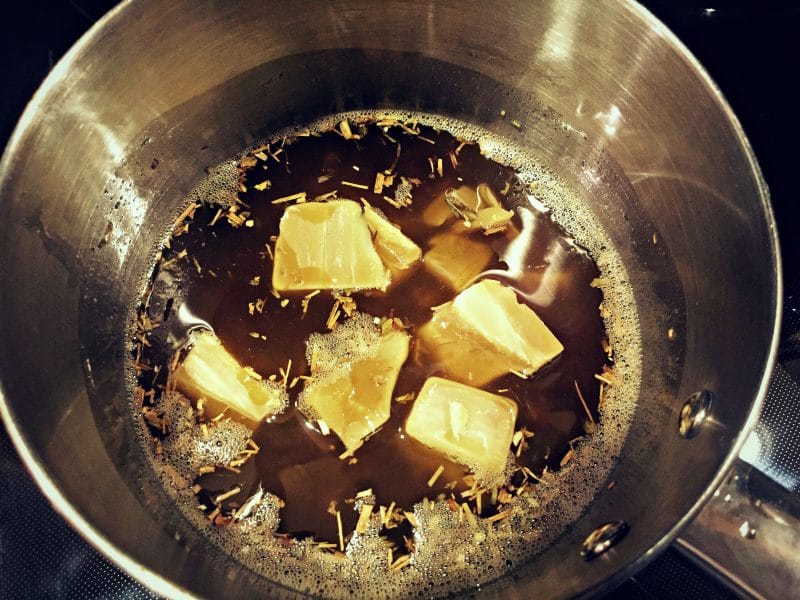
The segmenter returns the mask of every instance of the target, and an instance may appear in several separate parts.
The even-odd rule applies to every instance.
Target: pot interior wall
[[[489,13],[468,4],[399,3],[374,12],[368,3],[265,5],[226,3],[189,11],[180,2],[125,4],[60,65],[27,113],[3,160],[2,201],[7,217],[0,224],[0,272],[7,283],[0,292],[0,382],[16,428],[68,501],[121,551],[184,588],[205,596],[274,593],[270,584],[211,553],[157,488],[132,436],[124,370],[129,319],[160,242],[204,171],[272,132],[334,112],[377,107],[435,112],[480,125],[527,148],[587,201],[625,261],[640,316],[644,372],[638,408],[625,449],[611,478],[615,483],[550,550],[485,592],[526,597],[526,584],[557,597],[593,589],[650,549],[697,503],[738,440],[760,386],[771,343],[777,294],[776,259],[760,178],[726,106],[664,31],[633,7],[547,3],[501,6]],[[632,530],[618,548],[587,565],[578,555],[581,541],[594,527],[612,519],[627,520]],[[683,399],[701,388],[714,392],[713,419],[693,440],[680,439],[676,426]],[[500,116],[500,109],[523,124],[519,130]]]

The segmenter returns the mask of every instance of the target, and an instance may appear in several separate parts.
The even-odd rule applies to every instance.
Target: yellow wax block
[[[415,401],[405,427],[406,432],[418,441],[452,459],[475,469],[497,473],[504,470],[512,439],[518,410],[515,402],[507,398],[439,377],[431,377],[426,380]]]
[[[192,347],[174,374],[178,389],[196,401],[204,397],[211,412],[221,412],[222,407],[227,407],[254,421],[261,421],[284,410],[288,401],[286,391],[276,384],[262,380],[258,374],[248,368],[242,367],[230,353],[223,347],[219,339],[211,332],[195,334]]]
[[[533,310],[518,302],[515,291],[494,280],[482,280],[458,294],[455,299],[436,310],[432,319],[418,330],[425,351],[442,364],[448,376],[458,381],[479,387],[513,370],[529,376],[561,353],[564,347]]]
[[[445,195],[446,203],[450,206],[452,211],[456,211],[468,220],[472,220],[479,211],[489,208],[501,208],[501,204],[491,188],[488,184],[482,183],[475,188],[465,185],[460,186],[457,188],[447,190]]]
[[[390,281],[390,276],[373,245],[370,231],[360,205],[350,200],[336,200],[325,202],[309,202],[288,206],[281,219],[278,239],[276,243],[272,285],[276,291],[331,289],[343,290],[362,289],[385,289]]]
[[[474,210],[478,211],[490,207],[501,207],[501,203],[494,192],[489,185],[485,183],[481,183],[477,187],[475,191],[477,199],[477,203]]]
[[[375,249],[386,267],[393,269],[405,270],[421,259],[421,250],[415,242],[402,233],[401,229],[392,223],[384,216],[370,206],[365,204],[364,215],[369,228],[373,235],[373,242]]]
[[[433,199],[423,211],[421,216],[422,222],[430,227],[439,227],[449,220],[455,219],[455,214],[445,201],[446,192],[443,192]]]
[[[515,291],[495,280],[483,280],[460,293],[452,302],[453,313],[475,334],[498,352],[509,359],[509,368],[530,375],[560,354],[564,347],[533,310],[524,304],[519,303]]]
[[[451,302],[437,310],[430,321],[418,329],[418,337],[422,344],[428,362],[438,363],[450,378],[472,386],[481,387],[509,372],[508,360],[475,336],[453,313]]]
[[[362,440],[386,422],[390,415],[391,399],[400,369],[407,358],[409,347],[409,336],[401,331],[390,331],[365,347],[356,348],[355,356],[349,361],[332,363],[327,361],[325,350],[320,351],[323,367],[306,382],[299,402],[301,409],[308,408],[315,418],[323,420],[332,431],[337,434],[347,449],[358,447]],[[321,337],[336,336],[336,332]]]
[[[507,227],[514,215],[513,211],[507,210],[500,207],[488,207],[478,211],[475,218],[473,225],[482,228],[487,235],[493,233],[502,231]]]
[[[469,228],[475,227],[483,229],[486,234],[496,233],[504,230],[513,216],[514,212],[503,208],[495,193],[488,184],[482,183],[475,188],[463,185],[458,188],[448,190],[445,196],[447,204],[452,211],[459,214]]]
[[[481,238],[474,239],[462,233],[463,226],[460,222],[452,227],[431,237],[429,250],[425,253],[423,261],[425,268],[456,291],[459,291],[484,270],[493,258],[493,251],[487,242]]]
[[[480,199],[475,188],[466,185],[462,185],[457,188],[448,190],[446,194],[447,203],[452,207],[452,210],[456,210],[468,217],[472,217],[481,205]]]

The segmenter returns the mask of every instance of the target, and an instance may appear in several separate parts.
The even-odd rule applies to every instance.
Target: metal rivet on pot
[[[597,528],[587,537],[582,546],[581,552],[581,556],[587,561],[593,560],[604,553],[618,543],[629,532],[629,525],[624,521],[611,521]]]
[[[702,390],[691,395],[685,402],[681,410],[679,420],[679,432],[682,438],[692,438],[698,433],[701,425],[710,413],[710,408],[712,401],[712,393],[706,390]]]
[[[756,535],[756,530],[752,527],[748,521],[744,521],[739,528],[739,532],[742,537],[748,539],[754,539]]]

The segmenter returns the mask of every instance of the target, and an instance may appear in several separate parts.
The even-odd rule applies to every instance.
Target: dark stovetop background
[[[782,246],[786,284],[784,338],[796,335],[800,285],[800,216],[796,215],[799,126],[795,80],[800,72],[800,3],[785,1],[708,0],[702,3],[689,0],[655,0],[644,3],[682,39],[711,74],[736,112],[753,146],[771,191]],[[0,598],[154,598],[150,593],[99,555],[56,514],[37,489],[14,452],[4,428],[0,427]],[[24,106],[53,65],[86,30],[116,2],[106,0],[52,0],[48,2],[26,2],[6,4],[0,24],[0,82],[0,147],[4,146]],[[733,594],[671,548],[635,577],[621,586],[611,596],[661,599],[728,598]],[[798,357],[783,354],[783,359],[797,365]]]

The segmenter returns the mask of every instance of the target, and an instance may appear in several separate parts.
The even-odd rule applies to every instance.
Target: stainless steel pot
[[[644,9],[630,2],[422,2],[202,2],[141,0],[124,3],[99,22],[54,69],[22,117],[0,163],[0,316],[0,410],[17,448],[42,489],[67,520],[108,557],[160,594],[214,596],[293,595],[197,543],[178,516],[165,505],[131,439],[124,373],[126,322],[158,243],[191,188],[204,176],[204,168],[219,163],[270,131],[336,111],[370,107],[407,108],[455,116],[511,138],[530,149],[588,201],[625,260],[642,322],[644,381],[632,429],[608,488],[549,550],[481,592],[489,597],[570,596],[607,590],[661,551],[708,497],[731,462],[757,414],[773,359],[781,293],[777,241],[765,183],[737,120],[707,75],[677,39]],[[613,519],[626,521],[631,532],[599,559],[586,563],[580,554],[582,541],[598,526]],[[678,433],[684,403],[698,390],[712,393],[712,406],[692,422],[691,436]],[[523,125],[518,129],[498,117],[501,108]]]

